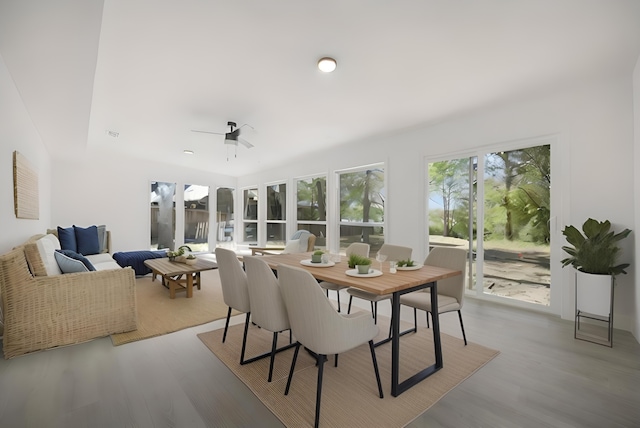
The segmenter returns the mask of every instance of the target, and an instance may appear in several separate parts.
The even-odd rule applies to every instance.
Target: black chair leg
[[[467,345],[467,341],[465,332],[462,318],[460,309],[458,312],[461,328],[465,345],[465,346]]]
[[[270,364],[268,378],[268,382],[271,382],[272,378],[272,374],[273,370],[275,357],[276,353],[276,349],[278,334],[279,333],[275,332],[274,331],[273,336],[271,354],[270,360]]]
[[[350,296],[349,301],[348,307],[348,311],[347,314],[350,314],[351,307],[353,296]]]
[[[229,307],[225,325],[225,329],[224,331],[223,338],[222,342],[224,343],[225,342],[229,324],[232,309],[233,308]]]
[[[376,323],[377,325],[376,318],[376,314],[375,310],[374,303],[373,301],[370,302],[371,308],[372,317],[374,318],[374,323]]]
[[[430,314],[427,310],[426,314],[426,318],[427,328],[430,328],[429,315]]]
[[[414,331],[417,332],[417,310],[418,309],[414,308]]]
[[[245,364],[244,356],[245,354],[246,347],[246,343],[250,318],[250,312],[248,312],[247,314],[246,312],[246,317],[244,331],[242,347],[241,353],[240,362],[241,365]]]
[[[326,355],[319,354],[317,359],[318,363],[317,393],[316,398],[316,405],[315,420],[314,427],[318,428],[319,424],[319,420],[321,403],[322,380],[323,378],[323,368],[326,357]]]
[[[341,312],[340,295],[340,294],[339,290],[336,290],[337,296],[338,307],[337,312]]]
[[[379,372],[376,355],[375,352],[375,347],[373,341],[374,340],[369,340],[369,345],[372,357],[372,360],[376,377],[379,393],[379,397],[383,399],[383,394],[380,377]]]
[[[300,347],[300,343],[298,342],[297,341],[291,365],[287,383],[284,395],[288,395],[292,379],[297,358]]]
[[[334,363],[334,367],[337,367],[338,365],[338,354],[335,354],[334,361],[335,359]]]

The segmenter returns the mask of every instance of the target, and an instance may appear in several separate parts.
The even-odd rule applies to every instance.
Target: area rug
[[[391,343],[379,346],[376,351],[385,398],[379,398],[368,344],[340,355],[338,368],[334,367],[333,356],[325,365],[320,420],[320,427],[403,427],[412,421],[455,387],[496,356],[500,352],[470,342],[464,347],[464,341],[442,333],[444,368],[397,397],[390,396]],[[300,351],[289,395],[284,395],[288,373],[294,350],[290,349],[277,354],[272,383],[267,382],[269,359],[265,358],[240,367],[239,358],[242,339],[243,325],[230,326],[225,345],[221,342],[223,329],[197,334],[203,342],[287,427],[313,426],[314,421],[317,378],[317,370],[314,359],[306,352]],[[422,327],[417,334],[409,334],[401,337],[401,349],[400,380],[406,379],[412,374],[433,363],[433,344],[430,330]],[[251,326],[247,344],[246,358],[270,350],[273,333]],[[288,334],[280,334],[279,347],[288,343]],[[387,331],[385,325],[384,317],[380,317],[381,332]]]
[[[175,299],[169,299],[169,290],[162,285],[160,276],[153,282],[150,275],[136,278],[136,289],[138,320],[138,329],[130,332],[110,335],[113,345],[119,345],[177,331],[226,317],[229,308],[224,304],[218,271],[216,270],[201,272],[202,285],[200,290],[194,289],[193,298],[186,298],[186,292],[177,293]]]

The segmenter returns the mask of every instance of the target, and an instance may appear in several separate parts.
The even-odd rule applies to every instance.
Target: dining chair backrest
[[[346,248],[345,252],[347,257],[353,254],[363,257],[369,257],[370,245],[366,243],[352,243]]]
[[[289,320],[286,308],[282,297],[278,280],[271,269],[261,256],[244,256],[244,260],[247,278],[252,320],[257,325],[267,330],[274,332],[278,332],[289,329]]]
[[[444,295],[452,297],[456,299],[462,308],[464,296],[464,285],[466,277],[465,274],[467,262],[467,250],[459,247],[435,247],[431,249],[424,262],[425,265],[435,266],[455,270],[461,271],[463,274],[442,280],[438,280],[437,285],[438,295]]]
[[[243,269],[234,251],[218,247],[215,251],[223,296],[223,299],[226,305],[241,312],[251,312],[246,273]]]
[[[387,261],[391,261],[410,260],[412,255],[412,248],[403,246],[388,244],[384,243],[379,250],[379,253],[387,256]]]
[[[364,321],[356,326],[355,319],[342,315],[336,311],[319,286],[315,278],[306,270],[296,267],[285,265],[278,265],[278,273],[282,294],[288,312],[292,335],[302,344],[318,354],[339,354],[354,348],[354,340],[358,341],[359,337],[374,332],[363,343],[375,336],[377,329],[370,316],[363,317]]]

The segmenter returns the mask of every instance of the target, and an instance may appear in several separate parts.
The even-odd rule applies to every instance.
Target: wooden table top
[[[379,295],[387,294],[462,274],[462,272],[433,266],[424,266],[418,270],[406,271],[397,271],[397,273],[389,273],[389,262],[383,262],[382,267],[383,275],[376,277],[356,277],[348,276],[345,272],[349,270],[347,258],[342,256],[341,261],[330,267],[318,267],[304,266],[300,262],[311,258],[311,252],[303,253],[272,255],[264,255],[264,259],[272,269],[276,269],[279,264],[294,266],[307,270],[317,279],[342,285],[354,287]],[[379,268],[379,263],[374,261],[372,265],[374,269]]]
[[[169,261],[169,258],[157,258],[155,259],[149,259],[144,261],[144,264],[148,267],[162,275],[167,275],[169,276],[199,272],[207,270],[217,269],[217,263],[199,258],[197,258],[195,265],[189,265],[185,263]]]

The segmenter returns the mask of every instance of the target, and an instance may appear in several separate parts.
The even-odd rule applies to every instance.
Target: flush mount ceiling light
[[[185,154],[189,155],[193,155],[194,153],[194,151],[186,149],[182,152]]]
[[[322,71],[326,73],[328,73],[332,72],[336,69],[337,63],[335,59],[328,57],[323,57],[325,58],[321,58],[318,62],[318,68]]]

